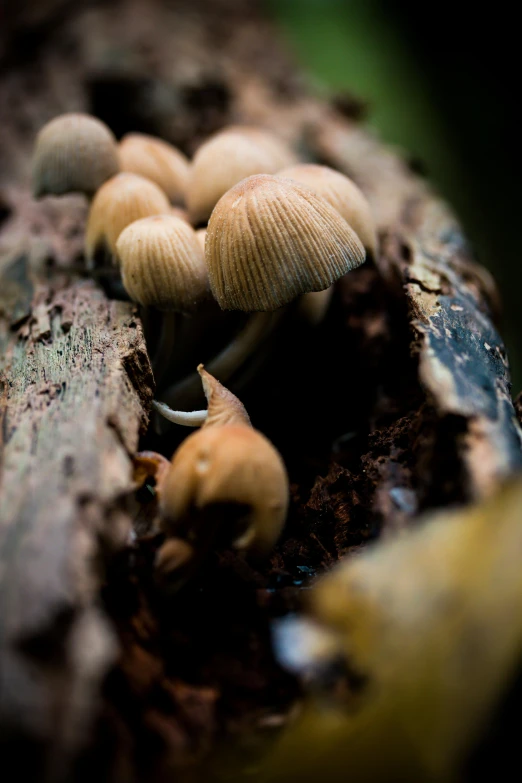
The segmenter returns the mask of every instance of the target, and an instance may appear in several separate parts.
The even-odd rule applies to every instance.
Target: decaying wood
[[[102,677],[117,653],[115,634],[103,614],[96,607],[100,581],[98,561],[106,551],[123,546],[131,531],[131,519],[123,500],[131,489],[131,455],[136,451],[139,433],[148,423],[144,408],[152,396],[151,373],[140,323],[131,305],[110,300],[89,280],[73,280],[56,270],[45,280],[38,275],[37,254],[32,248],[4,260],[2,303],[5,372],[2,393],[2,478],[0,526],[0,712],[3,728],[15,729],[43,746],[47,763],[57,773],[71,749],[83,743],[86,732],[85,722],[95,705]],[[58,203],[55,209],[42,209],[43,233],[64,230]],[[84,205],[64,205],[70,227],[83,228]],[[42,768],[42,758],[34,755],[16,762],[33,770]]]
[[[0,92],[0,202],[2,393],[2,463],[0,547],[0,726],[25,747],[42,749],[43,756],[25,756],[35,777],[67,775],[82,746],[97,742],[92,720],[98,715],[102,681],[117,659],[103,701],[118,779],[162,779],[180,766],[208,756],[218,733],[244,737],[284,722],[299,688],[273,661],[267,629],[270,617],[295,605],[301,580],[382,531],[408,524],[419,510],[488,495],[500,477],[521,467],[520,432],[511,403],[507,362],[495,325],[496,291],[488,274],[475,265],[454,218],[397,156],[372,139],[338,109],[311,97],[254,4],[237,0],[154,3],[124,0],[116,4],[48,4],[48,10],[12,8],[0,41],[3,75]],[[375,212],[382,246],[381,256],[340,282],[330,317],[316,333],[289,332],[262,377],[244,399],[254,420],[280,447],[291,471],[293,499],[287,530],[269,566],[257,569],[229,554],[218,558],[197,588],[167,613],[152,581],[153,540],[127,547],[135,509],[130,460],[145,429],[153,383],[140,320],[129,304],[112,299],[84,275],[82,252],[86,205],[80,197],[31,201],[28,185],[30,152],[36,131],[50,117],[67,110],[88,110],[102,117],[120,135],[129,130],[157,133],[191,154],[204,136],[230,122],[250,122],[269,126],[295,145],[305,159],[324,161],[351,175],[365,190]],[[177,434],[144,443],[170,454]],[[18,42],[23,29],[34,44],[26,62]],[[157,742],[137,759],[143,736]],[[317,424],[309,414],[319,407],[324,411]]]

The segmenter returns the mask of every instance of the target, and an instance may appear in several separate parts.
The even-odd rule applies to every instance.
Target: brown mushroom
[[[92,267],[96,254],[104,250],[114,262],[117,258],[116,243],[121,233],[127,226],[141,218],[169,212],[171,208],[166,194],[153,182],[139,175],[123,172],[107,180],[95,195],[89,213],[86,230],[85,249],[87,264]]]
[[[325,199],[346,220],[356,233],[367,251],[375,258],[377,246],[376,230],[371,208],[365,196],[358,186],[349,178],[343,174],[327,166],[301,163],[292,167],[287,168],[279,172],[278,176],[296,181],[306,186]]]
[[[169,214],[143,218],[132,223],[123,230],[116,243],[116,247],[124,287],[130,297],[144,307],[153,307],[165,313],[159,344],[153,363],[158,383],[168,367],[178,325],[178,314],[184,314],[195,310],[202,301],[208,297],[208,279],[200,243],[193,228],[182,219]]]
[[[95,117],[86,114],[72,113],[58,116],[46,124],[38,134],[33,155],[32,172],[34,195],[38,197],[49,194],[60,195],[72,192],[81,192],[90,196],[110,177],[118,172],[119,166],[116,140],[108,127]]]
[[[260,555],[268,553],[281,533],[288,506],[289,493],[287,472],[280,455],[266,437],[252,427],[248,415],[241,402],[200,365],[198,369],[208,402],[208,416],[201,429],[189,436],[177,450],[159,488],[162,527],[168,538],[159,553],[162,570],[166,571],[171,538],[185,538],[201,560],[218,541],[237,549]],[[173,548],[176,556],[173,566],[177,564],[180,550],[178,546]]]
[[[232,187],[241,180],[253,174],[266,173],[274,174],[282,168],[296,163],[295,157],[287,145],[269,131],[253,127],[231,126],[210,137],[196,152],[192,164],[187,196],[187,201],[190,218],[195,225],[207,221],[219,199]]]
[[[124,136],[120,142],[118,150],[121,170],[141,175],[156,183],[167,195],[171,202],[178,204],[184,204],[189,175],[190,162],[182,152],[162,139],[139,133],[129,133]]]

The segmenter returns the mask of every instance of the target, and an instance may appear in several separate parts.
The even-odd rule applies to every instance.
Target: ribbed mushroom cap
[[[129,225],[119,236],[116,246],[121,268],[123,284],[130,297],[144,306],[153,306],[161,310],[182,312],[192,310],[208,294],[208,280],[202,250],[193,228],[182,219],[171,215],[160,215],[141,219]]]
[[[173,203],[184,203],[188,182],[190,166],[189,161],[183,153],[170,144],[155,137],[137,133],[129,133],[124,136],[119,145],[120,170],[138,174],[148,178],[160,186]]]
[[[285,167],[297,162],[291,150],[272,133],[258,128],[235,126],[231,126],[208,139],[197,151],[193,160],[187,196],[189,215],[194,224],[207,221],[218,200],[232,187],[243,179],[251,175],[263,173],[273,174]]]
[[[33,187],[35,198],[48,194],[60,195],[71,192],[81,192],[91,195],[110,177],[119,171],[119,161],[116,141],[110,129],[98,119],[89,115],[72,113],[59,116],[47,123],[40,131],[37,136],[33,158]]]
[[[104,246],[114,257],[116,253],[116,242],[123,229],[136,220],[150,216],[170,212],[171,207],[167,196],[156,184],[141,176],[125,172],[116,175],[103,184],[94,197],[90,210],[87,224],[85,245],[87,261],[91,261],[98,250]]]
[[[376,249],[376,234],[374,222],[370,206],[366,198],[358,186],[350,179],[341,173],[329,167],[316,164],[299,164],[292,167],[287,168],[278,173],[278,176],[292,179],[308,187],[329,202],[345,219],[355,231],[366,249],[374,256]]]
[[[227,426],[203,428],[189,436],[178,449],[162,484],[160,505],[167,534],[175,535],[180,524],[190,518],[191,512],[217,506],[244,507],[244,529],[228,531],[231,543],[238,548],[247,548],[261,553],[269,551],[281,533],[288,506],[289,494],[287,473],[281,457],[272,444],[259,432],[247,426],[227,425]]]
[[[216,205],[207,228],[205,255],[212,292],[222,309],[234,309],[252,312],[276,309],[306,292],[323,290],[347,272],[363,263],[365,256],[364,249],[354,230],[326,200],[294,181],[267,175],[248,177],[226,193]]]

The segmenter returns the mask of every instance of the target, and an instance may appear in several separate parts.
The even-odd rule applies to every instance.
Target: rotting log
[[[210,756],[218,734],[253,743],[252,737],[284,724],[300,689],[273,661],[268,632],[270,618],[297,605],[302,580],[378,534],[408,524],[418,511],[487,496],[500,478],[521,467],[520,433],[511,400],[507,360],[494,323],[498,306],[494,282],[473,260],[453,215],[395,154],[381,146],[338,108],[313,98],[254,3],[231,0],[157,3],[123,0],[119,3],[37,4],[9,8],[1,33],[0,134],[0,335],[2,371],[2,470],[0,496],[0,731],[32,778],[66,779],[88,750],[89,771],[109,770],[109,779],[155,780]],[[156,133],[191,153],[205,136],[229,122],[257,123],[270,127],[296,146],[304,158],[331,164],[353,177],[368,195],[377,219],[382,251],[375,265],[368,264],[339,283],[330,316],[315,334],[290,329],[244,400],[254,420],[278,445],[289,465],[293,498],[286,532],[268,567],[255,567],[225,552],[172,612],[151,579],[154,541],[129,542],[140,501],[133,494],[131,459],[146,428],[153,381],[140,320],[130,304],[111,298],[84,274],[82,251],[86,203],[78,197],[31,201],[28,182],[31,147],[38,128],[54,115],[69,110],[89,110],[108,122],[118,135],[130,130]],[[171,454],[177,434],[155,439],[149,434],[143,442]],[[111,738],[110,753],[96,726],[99,719]]]
[[[58,773],[69,748],[81,745],[85,719],[94,707],[102,678],[117,653],[115,634],[97,605],[99,560],[127,542],[132,526],[125,500],[132,486],[131,459],[147,421],[145,409],[152,395],[152,377],[141,326],[131,304],[109,300],[95,284],[53,272],[42,279],[35,256],[21,250],[3,266],[2,302],[4,357],[2,397],[2,473],[0,543],[0,716],[9,741],[18,733],[37,742],[54,772]],[[45,230],[60,233],[64,225],[60,206],[46,210]],[[45,766],[41,757],[34,755],[16,761],[34,774]],[[68,221],[74,229],[72,210],[65,206]],[[77,213],[83,227],[84,209],[80,208]]]

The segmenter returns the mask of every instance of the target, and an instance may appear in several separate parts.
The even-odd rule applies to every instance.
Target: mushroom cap
[[[205,245],[207,229],[206,228],[196,229],[196,234],[199,242],[200,242],[203,253],[205,252]]]
[[[161,187],[173,203],[184,203],[188,182],[190,166],[188,158],[179,150],[172,145],[158,138],[140,133],[128,133],[121,139],[119,146],[119,156],[121,170],[141,175],[151,180]]]
[[[130,297],[144,306],[153,306],[161,310],[190,311],[208,294],[208,280],[202,250],[193,228],[182,219],[169,214],[143,218],[132,223],[124,229],[117,240],[116,247],[121,266],[123,284]]]
[[[199,147],[193,159],[187,195],[187,202],[190,218],[194,225],[207,221],[215,205],[228,190],[243,179],[251,175],[263,173],[274,174],[281,169],[296,162],[295,156],[285,143],[268,131],[253,127],[230,126],[211,137]]]
[[[375,226],[370,206],[365,196],[358,186],[349,178],[341,173],[329,167],[316,164],[299,164],[280,171],[278,176],[294,180],[306,186],[322,197],[337,210],[355,231],[366,249],[375,257],[377,243]]]
[[[189,436],[176,451],[171,466],[162,483],[160,505],[166,534],[175,536],[193,514],[211,508],[234,506],[242,511],[244,525],[239,531],[236,527],[224,533],[234,547],[247,549],[261,554],[269,551],[279,537],[285,521],[289,499],[288,477],[281,456],[267,438],[249,426],[229,424],[222,426],[205,427]],[[225,516],[225,524],[232,515],[228,512]]]
[[[326,200],[295,181],[267,175],[257,175],[245,179],[225,194],[216,205],[208,225],[205,246],[205,259],[208,267],[211,290],[222,309],[234,309],[252,312],[274,310],[306,292],[323,290],[347,272],[363,263],[365,256],[364,249],[354,230]]]
[[[144,217],[170,212],[171,207],[167,196],[156,184],[141,176],[123,171],[106,181],[97,192],[92,202],[87,222],[85,246],[87,260],[91,262],[98,248],[105,246],[114,258],[116,252],[116,242],[121,232],[131,223]]]
[[[110,177],[117,173],[119,169],[117,145],[114,135],[106,125],[95,117],[86,114],[72,113],[58,116],[45,125],[38,133],[33,156],[32,171],[34,196],[38,197],[48,194],[60,195],[71,192],[81,192],[91,195]]]

